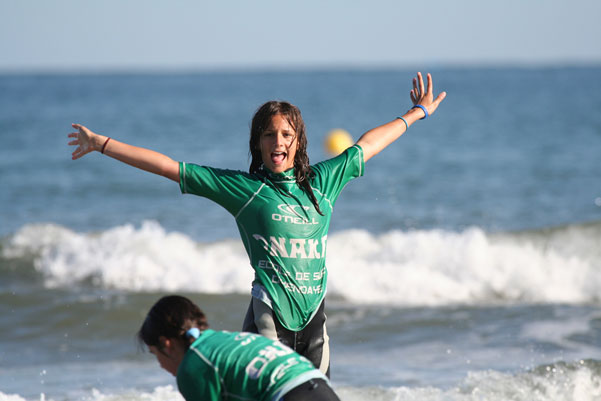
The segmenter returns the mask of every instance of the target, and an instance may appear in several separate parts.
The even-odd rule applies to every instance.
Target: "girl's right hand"
[[[75,160],[95,150],[100,150],[103,136],[94,133],[84,126],[75,123],[71,126],[79,131],[77,132],[72,132],[67,136],[75,139],[69,142],[68,145],[77,147],[72,154],[72,160]]]

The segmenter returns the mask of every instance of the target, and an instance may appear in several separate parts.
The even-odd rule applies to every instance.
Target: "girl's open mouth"
[[[285,152],[275,152],[271,153],[271,159],[273,163],[277,165],[283,163],[287,155]]]

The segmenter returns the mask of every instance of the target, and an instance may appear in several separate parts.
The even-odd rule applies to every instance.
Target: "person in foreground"
[[[206,317],[199,307],[187,298],[175,294],[162,298],[150,309],[138,333],[140,343],[146,345],[151,353],[155,355],[161,367],[176,377],[179,391],[187,401],[234,399],[261,401],[296,401],[301,400],[330,401],[339,400],[324,374],[317,370],[310,361],[276,340],[271,340],[257,334],[242,332],[215,331],[210,329]]]
[[[426,89],[422,75],[418,72],[409,95],[414,106],[402,116],[368,131],[353,145],[337,156],[314,165],[309,164],[305,126],[299,109],[290,103],[278,101],[270,101],[261,106],[252,119],[249,146],[251,158],[249,172],[219,169],[176,161],[155,151],[129,145],[106,136],[96,134],[80,124],[71,125],[78,131],[69,134],[71,146],[77,146],[72,155],[72,159],[78,159],[94,150],[138,168],[163,176],[179,183],[181,192],[203,196],[223,206],[235,219],[251,265],[255,272],[251,293],[251,300],[242,329],[279,340],[313,362],[316,367],[329,376],[329,340],[325,325],[324,301],[328,274],[325,264],[327,235],[335,202],[346,184],[352,179],[363,175],[365,163],[401,136],[413,123],[434,113],[445,96],[444,91],[434,99],[432,77],[428,73]]]

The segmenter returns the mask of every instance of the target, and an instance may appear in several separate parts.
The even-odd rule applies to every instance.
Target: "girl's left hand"
[[[425,91],[423,78],[421,72],[417,72],[417,77],[413,79],[413,88],[410,92],[411,99],[414,105],[422,105],[428,110],[428,114],[433,114],[439,105],[446,96],[446,92],[441,92],[434,100],[433,93],[433,87],[432,78],[430,73],[427,74],[427,87]]]

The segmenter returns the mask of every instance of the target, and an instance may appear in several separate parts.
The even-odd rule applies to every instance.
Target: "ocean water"
[[[338,200],[330,229],[327,263],[330,274],[326,307],[332,351],[332,383],[343,400],[601,400],[601,67],[573,68],[434,69],[435,91],[447,90],[448,96],[434,116],[416,124],[395,143],[367,163],[365,176],[351,182]],[[203,307],[214,329],[239,330],[248,304],[252,274],[232,217],[207,199],[181,194],[177,185],[94,153],[72,162],[67,138],[72,121],[127,142],[158,150],[180,161],[247,170],[249,121],[257,107],[269,99],[286,99],[300,107],[307,125],[311,162],[327,159],[322,143],[330,129],[345,128],[356,140],[363,132],[404,112],[410,105],[408,94],[414,71],[361,71],[251,72],[172,74],[3,75],[0,84],[0,400],[151,400],[181,400],[172,377],[136,344],[135,335],[149,307],[164,293],[182,293]]]

